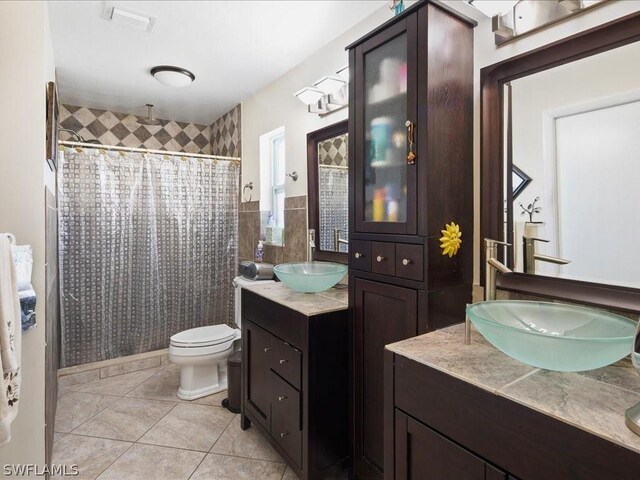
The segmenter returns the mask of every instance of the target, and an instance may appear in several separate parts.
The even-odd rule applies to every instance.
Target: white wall
[[[294,96],[295,92],[306,86],[310,86],[321,77],[334,73],[341,67],[348,64],[348,54],[343,48],[390,18],[392,14],[386,5],[353,28],[329,43],[265,88],[242,102],[242,145],[243,151],[242,184],[254,182],[253,192],[260,192],[260,170],[259,165],[260,155],[259,136],[282,126],[285,126],[286,158],[286,172],[298,171],[299,177],[298,181],[294,183],[290,177],[286,181],[286,197],[307,195],[306,140],[307,133],[346,119],[348,115],[348,108],[321,118],[317,115],[308,113],[307,107]],[[254,193],[253,198],[258,196]]]
[[[46,2],[0,2],[0,43],[2,50],[0,57],[0,160],[2,171],[0,178],[0,232],[13,232],[20,244],[31,244],[34,253],[33,282],[38,301],[36,311],[38,326],[23,335],[21,363],[22,381],[18,415],[12,425],[12,441],[0,449],[0,465],[11,463],[44,463],[44,397],[45,363],[45,206],[44,186],[54,180],[45,163],[45,83],[53,78],[53,57],[49,32]]]

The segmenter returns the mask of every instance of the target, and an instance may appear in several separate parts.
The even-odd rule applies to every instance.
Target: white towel
[[[4,236],[0,236],[0,368],[2,375],[2,381],[0,385],[0,446],[10,441],[11,437],[10,425],[17,413],[19,393],[21,332],[20,323],[20,306],[18,292],[18,286],[16,269],[9,240]]]

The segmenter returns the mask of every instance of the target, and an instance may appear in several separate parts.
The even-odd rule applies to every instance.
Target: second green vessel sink
[[[278,278],[288,287],[297,292],[310,293],[322,292],[329,289],[341,280],[347,271],[347,266],[341,264],[326,262],[315,262],[287,263],[274,266],[274,271]]]
[[[479,332],[492,344],[504,353],[526,364],[540,368],[559,371],[582,371],[600,368],[615,362],[630,354],[636,327],[636,322],[621,316],[604,311],[585,307],[534,301],[486,301],[467,306],[467,315]]]

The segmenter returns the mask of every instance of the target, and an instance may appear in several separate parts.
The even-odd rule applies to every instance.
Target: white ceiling
[[[106,109],[124,113],[146,114],[145,103],[155,103],[155,117],[181,121],[209,124],[238,103],[261,89],[373,12],[389,2],[385,0],[295,1],[58,1],[48,3],[60,99],[62,103]],[[123,27],[102,18],[106,3],[158,17],[150,34]],[[164,64],[182,66],[196,74],[196,81],[184,88],[170,88],[159,83],[148,72],[153,66]]]

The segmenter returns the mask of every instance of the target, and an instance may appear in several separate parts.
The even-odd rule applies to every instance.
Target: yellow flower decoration
[[[459,249],[462,242],[461,238],[462,234],[459,226],[453,222],[445,225],[446,229],[441,231],[443,235],[440,239],[442,252],[442,255],[448,255],[450,258],[457,254]]]

